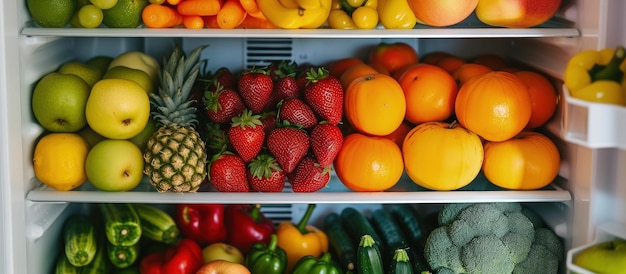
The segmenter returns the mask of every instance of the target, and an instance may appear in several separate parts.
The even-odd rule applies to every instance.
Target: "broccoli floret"
[[[530,209],[526,207],[523,207],[522,209],[522,213],[532,222],[535,229],[545,226],[542,219],[537,213]]]
[[[551,272],[558,270],[558,262],[563,256],[563,247],[558,236],[546,228],[539,229],[535,224],[541,224],[539,216],[525,209],[518,203],[478,203],[476,204],[455,204],[445,205],[438,216],[439,226],[428,235],[425,247],[425,257],[432,269],[440,273],[495,273],[511,273],[517,268],[517,273],[540,273],[547,269]],[[534,269],[543,269],[540,272]],[[548,258],[538,258],[542,256]]]
[[[484,236],[479,236],[475,238],[462,248],[461,259],[468,273],[495,274],[511,273],[515,266],[508,248],[504,245],[502,241],[494,235],[486,235]]]

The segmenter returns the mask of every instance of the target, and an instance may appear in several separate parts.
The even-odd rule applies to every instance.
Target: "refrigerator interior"
[[[76,191],[58,192],[42,186],[35,178],[31,161],[34,144],[44,130],[36,123],[30,109],[30,95],[37,80],[66,61],[87,59],[97,55],[113,56],[133,49],[145,52],[159,59],[179,43],[186,52],[200,45],[208,45],[201,57],[208,60],[207,70],[215,70],[223,65],[235,70],[262,65],[274,60],[289,59],[299,63],[323,64],[348,56],[366,58],[368,49],[381,42],[402,41],[414,46],[421,56],[433,51],[444,51],[468,58],[484,53],[493,53],[540,71],[550,76],[561,92],[562,76],[568,57],[582,49],[597,49],[626,44],[625,22],[626,2],[619,0],[571,1],[559,16],[576,23],[572,26],[559,21],[545,28],[517,29],[475,28],[472,19],[463,27],[442,29],[426,28],[399,32],[386,30],[331,32],[324,30],[283,31],[243,30],[226,31],[216,30],[191,31],[187,30],[37,29],[29,20],[24,1],[3,1],[0,24],[3,34],[0,46],[0,144],[0,198],[2,223],[0,237],[3,247],[0,251],[0,273],[48,273],[52,267],[60,241],[60,232],[63,221],[71,213],[85,210],[94,202],[126,202],[171,204],[184,202],[195,203],[248,203],[252,201],[267,205],[264,212],[277,220],[298,220],[308,203],[318,203],[313,223],[318,223],[325,212],[337,211],[346,206],[356,206],[366,212],[385,203],[412,203],[425,212],[436,210],[444,202],[492,202],[507,201],[522,202],[539,212],[570,249],[593,241],[596,228],[605,223],[626,225],[626,170],[618,167],[626,165],[626,150],[618,144],[591,144],[591,140],[586,140],[584,130],[591,124],[605,124],[604,120],[585,121],[580,138],[573,140],[568,129],[584,121],[564,120],[568,110],[567,105],[562,99],[556,114],[546,127],[558,146],[562,157],[560,176],[547,190],[525,191],[504,191],[491,189],[485,181],[472,183],[473,189],[448,192],[420,191],[406,176],[390,191],[382,193],[357,193],[348,191],[335,177],[324,191],[296,196],[287,189],[282,193],[232,193],[159,194],[145,181],[134,192],[112,193],[97,191],[87,183]],[[604,126],[617,127],[626,125],[623,119]],[[626,238],[626,231],[621,231],[619,237]]]

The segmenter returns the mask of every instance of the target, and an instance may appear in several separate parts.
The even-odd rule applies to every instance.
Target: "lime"
[[[99,8],[103,10],[109,9],[113,7],[117,4],[118,0],[89,0],[92,4]]]
[[[43,27],[56,28],[65,27],[70,21],[75,12],[77,5],[77,0],[57,0],[53,1],[49,0],[27,0],[27,7],[33,19],[39,26]]]
[[[86,5],[79,9],[78,14],[78,18],[80,25],[86,28],[97,28],[102,22],[103,18],[103,14],[102,10],[94,5]]]
[[[149,4],[148,0],[118,0],[117,4],[113,7],[109,9],[103,10],[104,15],[103,24],[108,27],[113,28],[135,28],[139,26],[142,22],[142,12],[144,8]]]

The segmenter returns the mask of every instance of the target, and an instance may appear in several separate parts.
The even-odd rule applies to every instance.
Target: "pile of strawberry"
[[[208,180],[212,187],[221,192],[282,192],[287,180],[295,192],[315,192],[326,186],[330,179],[330,168],[343,143],[343,137],[339,125],[341,121],[343,108],[343,89],[338,79],[330,75],[323,66],[298,67],[294,62],[280,61],[266,67],[248,69],[236,74],[224,67],[211,74],[209,83],[205,89],[203,100],[207,123],[206,135],[207,149],[211,158]]]

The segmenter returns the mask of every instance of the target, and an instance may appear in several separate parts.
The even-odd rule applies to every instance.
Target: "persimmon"
[[[364,63],[362,64],[358,64],[354,65],[347,69],[342,74],[339,79],[342,86],[344,90],[346,89],[353,80],[359,77],[372,74],[376,74],[379,72],[369,65]]]
[[[405,95],[406,105],[405,119],[414,124],[418,124],[431,121],[443,121],[452,116],[454,109],[458,88],[457,84],[453,77],[443,69],[433,65],[425,64],[418,64],[409,69],[401,76],[399,82]]]
[[[490,68],[493,70],[501,70],[504,68],[508,66],[506,60],[503,58],[497,55],[493,54],[483,54],[475,57],[470,60],[471,63],[481,64]]]
[[[473,78],[460,87],[455,103],[455,113],[458,120],[464,127],[474,132],[489,141],[504,141],[520,133],[526,126],[530,118],[532,110],[531,99],[526,86],[519,77],[507,72],[493,71]]]
[[[399,83],[390,76],[378,73],[359,77],[352,81],[345,91],[344,96],[344,104],[345,116],[349,123],[359,132],[370,135],[382,136],[390,134],[401,124],[404,119],[406,108],[406,102],[404,93]]]
[[[428,64],[435,65],[442,59],[445,57],[447,57],[451,56],[451,54],[446,52],[440,51],[434,51],[436,52],[432,52],[425,55],[420,59],[420,63],[424,63]]]
[[[413,64],[418,63],[419,59],[418,53],[411,45],[402,42],[386,43],[382,42],[371,49],[367,63],[375,67],[379,66],[383,68],[388,72],[387,74],[391,73],[396,69],[408,64]]]
[[[459,68],[459,67],[467,62],[466,60],[460,57],[452,55],[446,57],[444,57],[439,60],[435,65],[439,67],[451,74],[453,74],[455,70]]]
[[[341,149],[335,159],[334,164],[334,169],[341,182],[348,188],[354,191],[383,191],[392,187],[398,182],[402,175],[404,168],[401,150],[394,142],[387,138],[376,136],[369,136],[359,133],[353,133],[346,136]]]
[[[467,81],[472,78],[476,76],[481,75],[485,73],[493,71],[491,68],[481,64],[471,63],[466,63],[457,68],[452,75],[459,85],[460,86]]]
[[[531,98],[532,110],[531,116],[526,127],[531,129],[536,128],[546,123],[553,115],[556,109],[558,99],[556,90],[551,82],[546,77],[539,73],[531,71],[520,71],[513,74],[518,77],[527,85],[529,94]]]
[[[339,79],[343,73],[344,72],[349,68],[353,66],[353,65],[362,64],[365,62],[360,59],[355,57],[345,57],[347,58],[342,58],[337,60],[331,61],[327,68],[330,74],[331,75]]]

